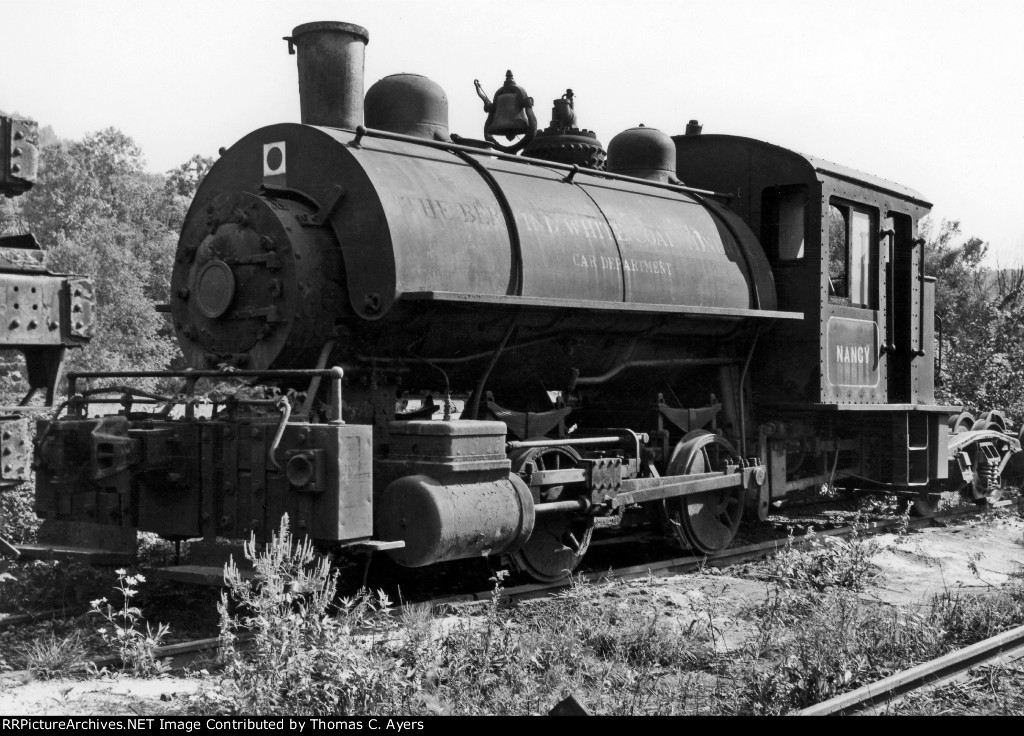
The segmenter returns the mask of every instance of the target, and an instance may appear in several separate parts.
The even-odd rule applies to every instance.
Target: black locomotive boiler
[[[597,517],[632,514],[674,530],[684,547],[712,555],[729,546],[744,515],[764,519],[772,502],[821,483],[910,494],[926,507],[949,488],[985,499],[1014,467],[1019,445],[995,413],[976,423],[934,400],[934,282],[925,275],[917,223],[930,206],[919,194],[896,184],[759,141],[701,133],[696,123],[675,139],[644,126],[621,133],[605,148],[576,121],[571,90],[554,102],[549,126],[539,131],[532,100],[509,73],[492,99],[477,85],[487,116],[484,141],[449,134],[445,93],[432,81],[410,73],[385,77],[363,94],[364,29],[342,22],[299,25],[286,41],[298,57],[302,121],[257,129],[226,150],[200,186],[183,227],[172,278],[170,313],[186,362],[183,392],[157,411],[140,411],[150,399],[123,386],[133,374],[71,374],[68,414],[41,424],[37,449],[37,499],[45,545],[83,539],[92,550],[129,543],[138,529],[176,540],[203,538],[191,550],[214,550],[219,539],[268,538],[286,512],[295,531],[329,548],[382,550],[401,565],[415,567],[485,555],[497,556],[540,581],[568,575],[585,555]],[[119,413],[89,416],[103,381],[115,381]],[[253,388],[221,396],[203,388],[209,379],[247,380]]]

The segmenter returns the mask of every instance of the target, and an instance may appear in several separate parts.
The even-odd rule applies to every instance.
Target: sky
[[[960,220],[962,232],[990,242],[989,265],[1011,266],[1024,264],[1024,82],[1024,4],[1018,0],[772,0],[631,0],[518,0],[502,3],[473,0],[175,0],[0,0],[0,109],[28,116],[69,139],[114,125],[142,147],[150,171],[166,171],[198,154],[212,156],[256,127],[299,119],[296,64],[282,38],[303,22],[333,20],[359,24],[369,31],[364,84],[401,71],[423,74],[443,86],[449,99],[451,132],[481,138],[485,116],[472,82],[477,78],[492,96],[509,68],[535,101],[541,127],[549,120],[550,102],[572,87],[580,126],[594,131],[606,145],[618,131],[641,124],[680,134],[689,119],[699,119],[705,131],[757,138],[893,180],[921,192],[934,206],[935,219]]]

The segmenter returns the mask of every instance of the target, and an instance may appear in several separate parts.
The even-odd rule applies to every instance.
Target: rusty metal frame
[[[763,470],[763,466],[741,468],[729,464],[724,472],[695,474],[686,476],[669,476],[658,478],[626,479],[622,481],[622,490],[612,501],[612,508],[619,508],[629,505],[738,487],[750,488],[758,485],[757,480],[758,471]]]
[[[240,378],[293,379],[305,379],[318,380],[324,378],[331,378],[330,418],[328,423],[343,424],[342,409],[342,382],[345,370],[336,366],[331,368],[315,369],[243,370],[222,371],[189,369],[180,371],[74,371],[67,374],[69,398],[67,404],[81,411],[89,403],[85,396],[78,392],[77,384],[79,380],[125,378],[183,378],[192,380],[200,378],[216,378],[221,379]],[[264,403],[268,400],[254,400],[238,399],[235,403],[243,405]],[[190,399],[170,397],[166,403],[188,404]],[[124,387],[110,387],[110,391],[124,390]]]

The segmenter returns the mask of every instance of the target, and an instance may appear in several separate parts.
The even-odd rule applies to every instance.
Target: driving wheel
[[[510,556],[514,568],[540,582],[554,582],[569,576],[581,561],[590,543],[595,523],[593,515],[567,512],[537,515],[532,535],[527,542]],[[543,478],[542,473],[579,467],[581,460],[579,453],[571,447],[523,448],[511,455],[512,472],[519,474],[530,487],[535,497],[540,499],[539,503],[570,500],[576,495],[570,485],[546,483]]]
[[[664,508],[670,526],[682,547],[709,555],[716,554],[729,546],[734,538],[742,518],[744,489],[739,486],[673,498],[664,500]],[[689,475],[721,471],[737,453],[728,441],[703,429],[686,434],[675,448],[668,464],[667,475]]]

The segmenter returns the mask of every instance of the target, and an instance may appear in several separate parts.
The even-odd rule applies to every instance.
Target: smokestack
[[[353,130],[363,123],[363,85],[364,51],[369,38],[367,30],[357,25],[334,21],[306,23],[295,28],[291,36],[284,39],[289,42],[289,54],[295,54],[298,48],[297,60],[302,124],[343,128]]]

